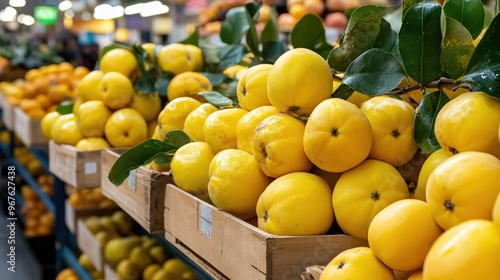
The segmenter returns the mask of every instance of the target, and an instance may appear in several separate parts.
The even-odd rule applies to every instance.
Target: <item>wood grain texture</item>
[[[82,252],[88,254],[89,258],[97,270],[103,271],[104,267],[104,247],[97,240],[92,233],[87,227],[84,222],[83,218],[77,219],[77,242],[78,246]]]
[[[27,114],[18,107],[14,107],[14,130],[20,139],[23,144],[28,147],[36,146],[45,147],[45,149],[48,145],[48,140],[43,134],[41,128],[41,120],[31,120]]]

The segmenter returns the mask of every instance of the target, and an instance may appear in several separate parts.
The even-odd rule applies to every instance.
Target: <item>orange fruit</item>
[[[70,91],[69,88],[70,87],[66,84],[59,84],[55,85],[51,85],[47,93],[48,98],[52,101],[53,104],[58,104],[64,101],[67,97]]]
[[[40,104],[36,99],[22,99],[20,103],[19,104],[19,108],[25,112],[27,113],[27,112],[35,109],[39,109],[43,110],[43,109]]]
[[[298,4],[294,4],[289,7],[289,13],[294,19],[296,21],[300,20],[307,12],[305,6],[302,4],[296,3]]]
[[[87,75],[89,73],[90,73],[89,69],[83,66],[78,66],[76,67],[75,67],[72,73],[72,77],[77,79],[81,79]]]
[[[37,95],[35,98],[42,108],[46,110],[47,109],[53,104],[50,103],[52,103],[50,99],[49,99],[47,95],[39,94],[41,95]]]

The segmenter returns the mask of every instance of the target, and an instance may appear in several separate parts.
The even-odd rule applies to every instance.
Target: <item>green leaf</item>
[[[192,142],[192,140],[184,131],[176,129],[177,130],[172,130],[168,131],[163,142],[164,142],[178,149],[184,145]]]
[[[56,111],[62,115],[67,114],[73,113],[73,110],[74,102],[70,101],[63,101],[62,103],[57,106]]]
[[[245,4],[245,7],[247,11],[251,18],[251,21],[248,22],[253,22],[253,20],[258,18],[258,12],[263,3],[262,1],[257,2],[259,3],[253,2],[249,2]]]
[[[377,38],[375,42],[373,47],[381,49],[387,52],[391,52],[395,45],[398,38],[398,36],[396,32],[392,29],[390,24],[383,18],[382,18],[380,26],[380,30]]]
[[[332,93],[331,97],[334,98],[340,98],[346,100],[354,93],[354,90],[345,84],[343,83]]]
[[[265,62],[270,62],[268,63],[274,64],[277,59],[284,53],[288,51],[288,47],[285,43],[276,41],[268,41],[262,45],[264,46],[263,47],[262,56]]]
[[[384,94],[398,86],[398,85],[405,76],[405,71],[395,57],[391,54],[379,49],[372,49],[367,51],[353,61],[348,67],[344,75],[343,83],[355,90],[366,95],[373,95]]]
[[[466,69],[470,59],[475,49],[472,43],[472,38],[468,30],[459,22],[452,18],[448,17],[446,19],[446,31],[443,40],[443,47],[440,62],[443,69],[445,71],[454,79],[458,79],[462,76]]]
[[[195,30],[190,36],[183,40],[178,43],[186,44],[189,44],[197,46],[199,46],[199,37],[200,39],[199,31],[199,27],[198,24],[195,28]]]
[[[411,7],[404,16],[402,25],[399,34],[399,50],[404,63],[405,68],[409,76],[424,86],[440,77],[441,69],[440,61],[442,36],[440,28],[441,6],[438,2],[422,2]]]
[[[116,186],[120,186],[128,177],[131,171],[151,161],[158,154],[167,152],[176,149],[177,147],[155,139],[148,139],[129,149],[122,154],[113,165],[108,176],[109,180]]]
[[[270,14],[270,18],[267,23],[266,23],[261,35],[261,44],[264,45],[268,42],[270,41],[272,42],[279,41],[279,31],[277,23],[277,13],[275,8],[271,8]]]
[[[472,89],[475,91],[482,91],[494,97],[500,98],[500,53],[498,50],[498,44],[500,36],[500,16],[497,15],[492,21],[481,40],[478,44],[469,62],[468,67],[462,80],[462,82],[469,82],[473,84]]]
[[[476,38],[480,34],[482,30],[484,25],[485,11],[481,0],[447,0],[443,7],[443,11],[446,16],[454,19],[461,23],[470,33],[472,36],[472,38]]]
[[[260,43],[257,33],[253,18],[252,12],[250,10],[254,7],[255,3],[249,3],[245,5],[246,11],[246,15],[249,26],[249,27],[246,38],[246,42],[248,46],[256,58],[261,56],[259,47]]]
[[[220,85],[228,78],[225,74],[219,73],[213,73],[203,72],[202,74],[208,78],[212,86],[215,87]]]
[[[223,93],[225,94],[223,95],[229,98],[235,103],[239,102],[238,101],[237,96],[237,90],[238,80],[234,80],[230,82],[229,82],[226,87]]]
[[[155,85],[156,93],[157,91],[160,96],[167,96],[167,92],[168,86],[171,80],[174,76],[175,75],[171,73],[165,72],[161,77],[156,80]]]
[[[157,164],[167,164],[171,163],[173,156],[175,153],[174,151],[170,151],[166,153],[160,153],[155,156],[153,161]]]
[[[422,2],[427,0],[403,0],[403,6],[402,4],[403,9],[402,13],[403,17],[407,11],[414,5]]]
[[[500,11],[500,0],[496,0],[495,2],[494,9],[494,15],[496,16]]]
[[[440,148],[440,146],[436,138],[434,131],[434,125],[438,113],[441,109],[450,100],[442,90],[439,91],[433,92],[425,94],[419,105],[414,123],[414,139],[418,146],[424,154],[430,153]]]
[[[377,39],[385,7],[370,5],[360,7],[353,12],[349,20],[348,25],[339,46],[334,48],[330,53],[328,57],[329,65],[334,69],[340,71],[345,71],[348,65],[360,55],[367,50],[372,48]]]
[[[243,36],[249,29],[249,23],[247,19],[247,12],[245,7],[238,7],[230,9],[226,14],[226,17],[224,21],[222,21],[220,35],[221,41],[229,45],[234,44],[240,44]]]
[[[317,53],[326,59],[333,47],[326,42],[326,35],[321,18],[316,15],[312,14],[306,14],[297,22],[292,30],[290,37],[291,37],[291,43],[294,48],[306,48],[311,50]]]
[[[218,67],[219,71],[222,71],[228,67],[234,65],[238,64],[241,61],[245,54],[245,48],[243,45],[239,44],[235,44],[233,45],[229,45],[221,48],[218,52],[219,59],[219,63]]]
[[[234,105],[234,101],[225,96],[218,92],[214,91],[209,91],[211,92],[200,92],[199,94],[209,103],[217,107],[225,107]]]

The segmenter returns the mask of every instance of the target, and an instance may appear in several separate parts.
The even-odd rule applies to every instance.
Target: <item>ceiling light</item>
[[[16,9],[13,8],[9,6],[10,7],[6,7],[4,10],[0,11],[0,21],[6,22],[15,21],[17,13]]]
[[[86,11],[81,14],[81,18],[86,21],[90,20],[92,17],[92,15],[88,12]]]
[[[169,7],[163,4],[159,1],[154,1],[146,3],[141,7],[141,9],[140,16],[145,17],[152,16],[161,14],[168,13],[169,9]]]
[[[61,11],[65,11],[71,9],[73,4],[72,3],[72,2],[68,0],[63,0],[65,1],[60,2],[58,6],[58,9]]]
[[[25,15],[22,20],[22,22],[19,22],[25,25],[30,26],[34,24],[35,23],[35,19],[31,16],[29,15]]]
[[[64,17],[67,18],[73,18],[75,14],[74,13],[72,10],[66,10],[64,13]]]
[[[15,7],[24,7],[26,5],[26,1],[24,0],[10,0],[9,3],[10,6]]]
[[[124,14],[124,9],[121,5],[115,6],[113,7],[108,4],[102,4],[95,7],[93,17],[96,19],[112,19],[122,17]]]
[[[125,15],[139,14],[140,13],[142,8],[144,4],[142,3],[138,3],[136,4],[130,5],[126,7],[124,11]]]

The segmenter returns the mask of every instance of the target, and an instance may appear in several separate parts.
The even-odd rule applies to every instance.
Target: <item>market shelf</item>
[[[62,245],[60,252],[65,263],[75,271],[81,280],[93,280],[93,279],[87,271],[79,264],[78,259],[71,249],[66,245]]]

